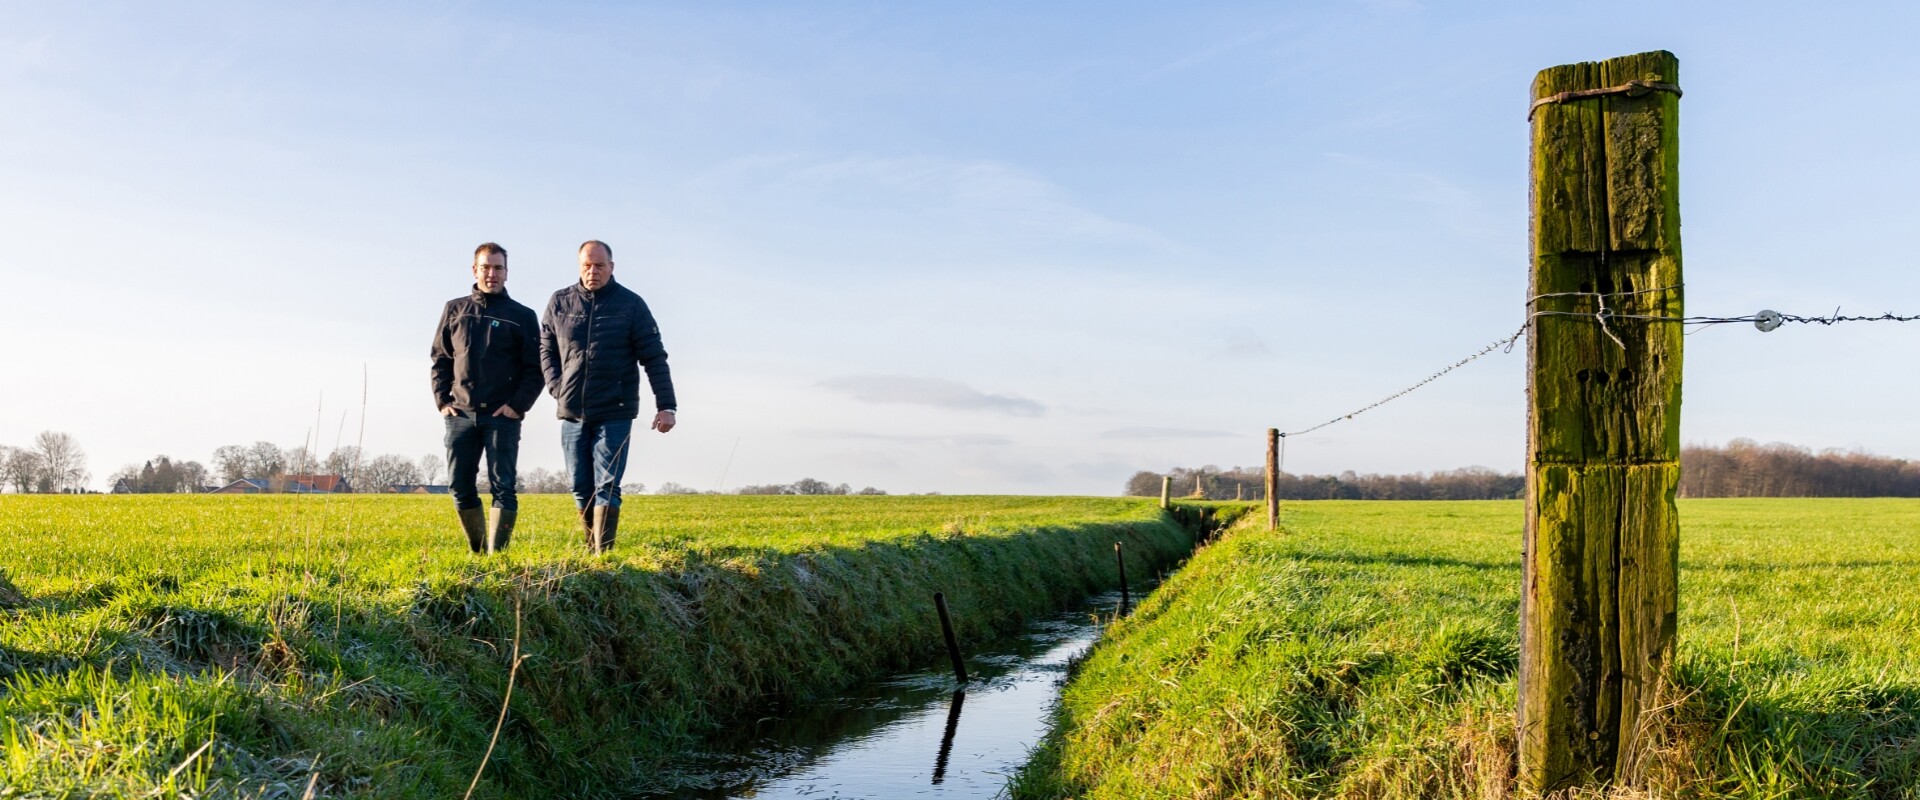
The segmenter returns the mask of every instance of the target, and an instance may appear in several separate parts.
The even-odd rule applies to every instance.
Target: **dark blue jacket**
[[[640,366],[644,366],[658,410],[676,409],[676,401],[659,329],[647,305],[636,293],[612,281],[592,292],[577,283],[552,294],[540,326],[540,359],[549,393],[555,398],[560,419],[591,422],[637,418],[639,411]]]
[[[437,408],[454,407],[470,414],[490,414],[504,404],[524,416],[537,400],[542,383],[537,320],[532,310],[508,297],[504,289],[498,295],[488,295],[475,287],[470,295],[446,302],[431,347],[431,382]]]

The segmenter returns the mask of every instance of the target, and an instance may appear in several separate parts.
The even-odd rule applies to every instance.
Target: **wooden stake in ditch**
[[[1277,493],[1279,480],[1278,447],[1280,432],[1276,429],[1269,429],[1267,433],[1267,454],[1265,484],[1265,493],[1266,507],[1270,530],[1277,530],[1279,513]]]
[[[1528,462],[1518,714],[1519,776],[1523,791],[1543,793],[1596,782],[1632,781],[1648,710],[1673,654],[1677,599],[1678,520],[1674,501],[1679,475],[1682,325],[1663,318],[1683,317],[1677,158],[1678,59],[1661,51],[1544,69],[1533,84],[1531,180],[1532,216]]]
[[[1170,475],[1168,476],[1163,476],[1163,483],[1160,501],[1160,508],[1165,509],[1170,508],[1171,486],[1172,479]]]
[[[953,627],[947,602],[943,592],[935,592],[934,599],[940,624],[957,682],[964,687],[969,679]]]

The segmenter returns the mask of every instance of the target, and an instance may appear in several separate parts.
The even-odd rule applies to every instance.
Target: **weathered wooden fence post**
[[[1662,51],[1544,69],[1533,82],[1531,182],[1532,187],[1528,462],[1518,714],[1521,791],[1547,792],[1584,784],[1633,780],[1648,709],[1673,653],[1677,596],[1678,521],[1674,501],[1679,474],[1682,325],[1669,319],[1683,316],[1677,157],[1678,76],[1675,56]]]
[[[1279,513],[1277,496],[1279,479],[1278,454],[1279,430],[1270,428],[1267,433],[1267,454],[1265,484],[1266,509],[1269,523],[1269,530],[1277,530]]]
[[[1160,508],[1165,509],[1170,508],[1171,486],[1172,479],[1169,474],[1168,476],[1163,476],[1163,483],[1160,501]]]
[[[935,592],[934,597],[937,614],[956,680],[963,687],[968,683],[969,679],[953,626],[947,602],[943,592]]]

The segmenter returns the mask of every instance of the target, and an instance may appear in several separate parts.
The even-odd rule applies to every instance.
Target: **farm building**
[[[286,493],[301,494],[352,493],[351,483],[344,476],[303,474],[280,476],[269,478],[242,478],[224,486],[212,489],[210,493],[235,494]]]
[[[349,480],[344,476],[336,474],[297,474],[285,476],[286,492],[303,494],[326,493],[351,493],[353,489]]]
[[[385,493],[418,494],[429,494],[438,495],[450,493],[450,487],[446,485],[416,484],[390,484],[381,491]]]

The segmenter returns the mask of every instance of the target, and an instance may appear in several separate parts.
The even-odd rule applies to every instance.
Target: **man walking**
[[[564,459],[589,552],[600,553],[611,547],[616,539],[621,501],[619,486],[629,453],[632,424],[639,414],[639,371],[643,366],[657,406],[651,428],[665,434],[675,426],[676,403],[667,360],[658,327],[646,303],[637,294],[614,281],[612,250],[606,243],[591,239],[578,247],[579,281],[552,294],[541,323],[540,357],[548,390],[557,402]]]
[[[542,384],[537,320],[533,311],[511,299],[504,288],[508,273],[506,249],[490,241],[476,248],[472,268],[475,282],[470,294],[446,303],[432,345],[432,389],[443,418],[452,496],[473,553],[494,553],[508,546],[517,515],[516,466],[522,419],[536,401]],[[490,529],[476,487],[477,470],[484,453],[494,512]]]

